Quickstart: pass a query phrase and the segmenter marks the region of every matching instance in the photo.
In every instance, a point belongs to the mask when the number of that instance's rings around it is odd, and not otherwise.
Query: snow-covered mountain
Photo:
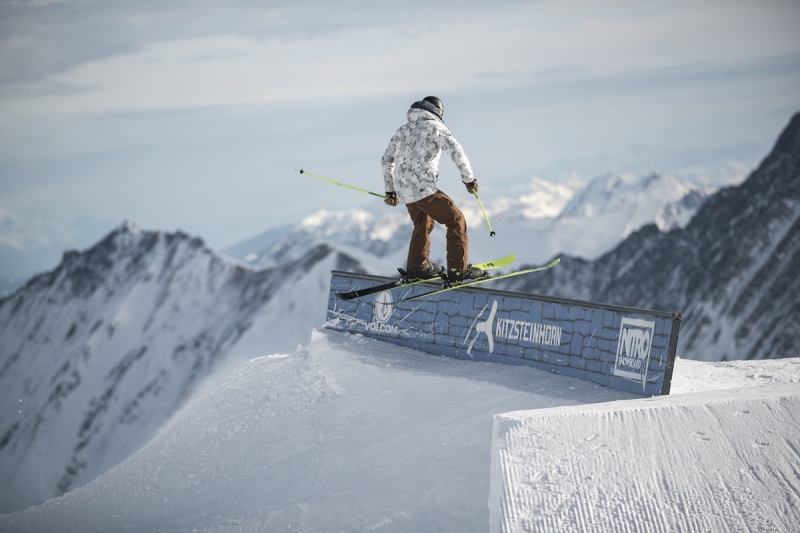
[[[472,216],[478,222],[472,224],[470,234],[470,257],[500,257],[508,253],[515,253],[518,257],[517,262],[542,263],[557,254],[568,254],[589,259],[595,258],[610,250],[631,233],[647,224],[655,223],[664,231],[685,225],[707,197],[707,192],[676,176],[655,174],[639,177],[628,174],[609,174],[595,179],[583,188],[575,191],[571,198],[562,192],[559,197],[563,209],[551,216],[531,218],[529,214],[536,211],[537,207],[502,209],[508,201],[502,198],[497,209],[494,201],[487,201],[493,227],[498,235],[492,237],[483,229],[480,211]],[[541,208],[542,212],[555,213],[558,202],[551,202],[552,209]],[[470,206],[475,203],[467,200],[465,205]]]
[[[380,205],[375,211],[358,210],[312,213],[297,226],[258,237],[228,251],[242,261],[223,258],[207,248],[200,239],[180,233],[153,232],[126,222],[87,252],[68,252],[56,270],[36,277],[0,303],[0,512],[18,509],[83,485],[142,447],[197,392],[203,380],[223,366],[255,357],[285,353],[306,340],[323,319],[331,269],[389,274],[404,261],[410,228],[405,211]],[[581,192],[537,180],[506,198],[483,199],[499,237],[490,240],[473,197],[456,197],[470,221],[473,257],[519,254],[518,266],[561,250],[563,242],[584,250],[614,249],[594,261],[568,257],[550,274],[526,278],[513,288],[686,313],[679,354],[693,358],[772,357],[796,354],[798,327],[800,184],[800,119],[796,115],[779,140],[774,151],[743,185],[718,192],[703,204],[706,193],[667,176],[602,176]],[[321,380],[301,381],[313,363],[294,373],[306,392],[332,397],[345,390]],[[443,231],[434,234],[434,247],[444,254]],[[304,410],[303,402],[285,404],[287,410]],[[652,223],[634,231],[638,220]],[[278,386],[275,395],[290,394]]]
[[[470,232],[470,257],[475,260],[486,260],[515,253],[522,262],[541,262],[557,253],[567,253],[588,258],[596,257],[612,248],[633,231],[654,222],[664,231],[685,225],[707,196],[706,192],[675,176],[657,175],[638,177],[631,175],[611,174],[596,179],[583,189],[578,190],[533,178],[527,185],[511,191],[514,195],[482,199],[497,237],[490,237],[482,212],[474,197],[457,193],[452,195],[465,215]],[[389,275],[398,266],[404,266],[411,229],[410,221],[403,207],[393,209],[380,204],[371,210],[353,209],[335,212],[321,211],[307,216],[295,227],[272,230],[226,250],[230,256],[260,267],[272,266],[300,256],[313,246],[325,242],[359,258],[367,270]],[[440,263],[444,260],[444,231],[438,225],[432,236],[432,259]]]
[[[311,248],[298,261],[259,271],[216,255],[199,239],[180,233],[150,232],[126,222],[86,252],[67,252],[58,268],[32,279],[22,288],[0,302],[0,512],[18,509],[61,494],[96,477],[146,443],[214,368],[257,355],[291,349],[308,339],[312,327],[323,322],[326,308],[316,295],[326,294],[331,268],[358,269],[352,260],[324,245]],[[255,323],[261,335],[245,347],[237,343]]]
[[[647,224],[655,222],[661,231],[668,231],[676,227],[684,227],[694,213],[703,203],[705,195],[701,190],[676,176],[652,174],[644,177],[627,174],[612,173],[593,180],[583,189],[577,192],[560,214],[560,219],[587,219],[600,221],[600,225],[617,227],[621,221],[628,221],[624,227],[625,237],[633,231]]]
[[[486,204],[487,213],[493,218],[499,216],[508,217],[508,222],[546,219],[552,219],[558,217],[573,198],[576,192],[574,188],[564,185],[552,183],[534,176],[527,184],[515,187],[510,191],[514,196],[503,196],[484,200]],[[463,203],[463,210],[469,221],[479,223],[483,221],[483,216],[478,206],[472,197],[461,196]]]
[[[0,415],[0,511],[17,509],[72,490],[95,478],[147,442],[216,367],[260,354],[281,352],[307,340],[313,327],[323,323],[330,269],[389,273],[404,262],[410,228],[406,211],[382,206],[379,212],[356,210],[312,213],[290,231],[274,230],[234,249],[244,262],[219,257],[198,239],[184,234],[148,231],[126,222],[88,251],[67,253],[56,270],[37,276],[0,303],[0,399],[4,408]],[[515,196],[488,201],[489,212],[512,227],[555,220],[574,194],[570,189],[535,180]],[[474,226],[483,219],[476,205],[464,210]],[[434,236],[443,253],[443,231]],[[241,338],[250,329],[260,333]]]
[[[665,233],[654,225],[646,226],[631,235],[613,250],[594,261],[565,256],[559,267],[541,275],[499,283],[503,288],[683,313],[684,317],[678,352],[687,357],[715,360],[795,357],[800,336],[800,161],[800,115],[794,115],[778,139],[773,150],[741,185],[724,189],[709,198],[685,227]]]

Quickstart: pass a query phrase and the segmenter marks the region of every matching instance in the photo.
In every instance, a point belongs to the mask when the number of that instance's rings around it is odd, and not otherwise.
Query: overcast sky
[[[149,228],[188,231],[219,249],[320,208],[337,209],[380,201],[297,175],[297,167],[372,190],[381,191],[380,157],[411,102],[429,94],[443,99],[447,124],[463,145],[487,197],[506,194],[509,188],[536,176],[553,181],[584,180],[609,171],[672,172],[715,180],[751,169],[767,151],[800,102],[800,2],[764,0],[626,1],[330,1],[180,1],[6,0],[0,3],[0,241],[3,257],[36,249],[87,246],[127,218]],[[440,185],[446,192],[458,185],[454,164],[444,157]]]

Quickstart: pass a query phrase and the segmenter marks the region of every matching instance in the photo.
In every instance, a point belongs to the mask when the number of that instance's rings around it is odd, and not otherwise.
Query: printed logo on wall
[[[475,328],[478,334],[472,340],[467,350],[467,354],[471,354],[471,350],[481,333],[485,333],[487,336],[489,349],[489,353],[493,353],[494,349],[493,327],[494,319],[497,308],[497,300],[493,301],[493,302],[491,311],[487,320],[476,325]],[[481,314],[484,313],[482,309]]]
[[[614,375],[627,378],[636,381],[641,381],[645,385],[653,336],[654,334],[655,322],[644,320],[622,317],[614,371]]]
[[[373,312],[373,319],[379,323],[384,324],[391,318],[394,308],[394,304],[392,296],[389,290],[376,294]]]
[[[650,395],[668,394],[682,315],[565,299],[485,290],[455,291],[407,305],[398,301],[406,291],[375,292],[368,297],[350,301],[338,298],[335,294],[371,287],[373,279],[354,274],[333,272],[325,328],[355,333],[442,356],[531,366],[621,390]]]
[[[495,316],[497,309],[497,300],[494,300],[488,319],[484,322],[476,323],[475,328],[477,335],[470,343],[467,353],[471,355],[471,350],[481,333],[485,333],[488,341],[489,353],[494,353],[494,342],[496,338],[527,342],[533,344],[556,346],[561,346],[562,327],[527,321],[500,318],[495,321]],[[483,314],[483,309],[478,317]]]

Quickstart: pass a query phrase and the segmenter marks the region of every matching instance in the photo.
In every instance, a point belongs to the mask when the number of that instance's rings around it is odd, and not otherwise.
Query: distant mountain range
[[[244,334],[257,325],[259,336],[239,358],[250,358],[260,354],[291,350],[309,338],[312,328],[324,319],[325,307],[313,297],[327,289],[330,269],[358,269],[358,265],[324,244],[312,248],[300,259],[277,268],[256,271],[213,253],[201,240],[181,233],[148,232],[131,223],[125,223],[88,251],[66,253],[61,264],[51,272],[34,277],[23,288],[0,301],[0,426],[0,513],[38,503],[90,481],[147,442],[214,369],[235,359]]]
[[[634,233],[612,250],[594,261],[565,256],[559,266],[545,274],[498,284],[507,289],[683,313],[684,317],[678,352],[683,357],[705,360],[758,359],[796,356],[800,345],[800,114],[795,114],[778,139],[772,151],[742,185],[723,189],[709,199],[685,227],[664,232],[652,223]]]
[[[293,227],[278,228],[217,255],[195,236],[146,230],[125,222],[89,250],[66,252],[58,268],[35,277],[0,303],[0,512],[23,508],[87,483],[144,445],[204,382],[223,366],[261,355],[286,352],[309,340],[313,328],[323,324],[331,269],[390,275],[404,263],[410,227],[405,210],[381,205],[374,211],[315,212]],[[766,358],[796,355],[800,332],[800,221],[800,115],[794,116],[772,152],[743,184],[711,194],[674,177],[609,174],[578,190],[535,180],[508,197],[484,199],[498,237],[490,238],[473,197],[455,197],[470,222],[471,256],[478,261],[516,252],[516,268],[564,253],[562,264],[547,274],[519,278],[503,288],[684,313],[679,356],[698,359]],[[443,231],[434,233],[434,249],[444,254]]]
[[[609,250],[634,231],[647,224],[654,223],[664,231],[684,226],[708,196],[708,192],[675,176],[654,174],[640,177],[615,173],[596,178],[581,190],[554,184],[536,178],[514,191],[514,196],[484,199],[486,210],[497,236],[490,238],[483,215],[474,197],[454,194],[454,199],[464,213],[469,227],[470,258],[478,263],[515,252],[521,262],[541,262],[557,253],[567,253],[592,259]],[[399,266],[405,266],[407,247],[411,232],[410,220],[404,208],[389,208],[381,203],[371,211],[356,209],[334,212],[320,211],[304,218],[297,226],[274,229],[228,249],[224,253],[256,267],[274,266],[301,256],[312,246],[323,243],[338,247],[359,258],[367,270],[390,275]],[[444,261],[444,231],[438,226],[432,236],[432,260]]]

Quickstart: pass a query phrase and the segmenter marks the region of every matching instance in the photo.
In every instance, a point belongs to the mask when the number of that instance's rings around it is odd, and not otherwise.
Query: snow
[[[800,383],[775,386],[707,392],[594,405],[508,413],[495,417],[492,458],[492,482],[490,501],[492,532],[645,531],[792,531],[800,522],[800,480],[797,475],[800,464]]]
[[[518,198],[483,198],[494,230],[501,238],[491,238],[476,202],[468,198],[457,198],[457,204],[464,211],[470,230],[470,258],[500,257],[510,252],[516,253],[520,264],[541,264],[548,261],[557,254],[567,254],[592,260],[609,251],[630,234],[647,224],[654,223],[663,231],[686,225],[705,197],[705,193],[680,178],[670,175],[654,175],[639,177],[633,175],[612,173],[595,179],[582,189],[571,191],[562,186],[548,186],[546,181],[533,179],[530,193],[521,192]],[[686,202],[687,196],[695,201]],[[511,250],[508,243],[514,243]]]
[[[136,454],[87,485],[27,510],[0,516],[1,531],[305,531],[486,531],[489,527],[490,478],[494,419],[520,417],[513,412],[532,410],[543,432],[535,450],[549,478],[534,478],[558,517],[571,507],[598,521],[594,531],[651,530],[648,525],[673,516],[675,527],[720,523],[719,516],[743,516],[751,527],[787,524],[798,516],[798,455],[786,453],[798,441],[796,396],[800,391],[799,360],[714,364],[677,360],[670,397],[648,399],[528,368],[441,358],[369,339],[330,331],[314,331],[309,343],[293,352],[261,354],[255,332],[238,356],[253,355],[234,369],[216,375]],[[720,502],[726,486],[748,489],[747,502],[737,493],[740,508],[726,508]],[[614,509],[625,509],[613,526],[606,527]],[[736,485],[737,480],[758,478],[763,481]]]
[[[42,277],[17,300],[7,300],[0,308],[0,407],[0,512],[10,512],[34,505],[92,481],[146,445],[206,376],[261,355],[265,345],[271,353],[291,353],[299,343],[308,343],[313,325],[324,323],[330,271],[338,265],[336,253],[308,263],[305,268],[264,275],[221,259],[187,236],[149,232],[128,221],[111,235],[113,252],[78,252],[52,278]],[[84,298],[74,293],[84,285],[95,283],[99,288]],[[89,267],[108,263],[107,273],[84,274]]]

